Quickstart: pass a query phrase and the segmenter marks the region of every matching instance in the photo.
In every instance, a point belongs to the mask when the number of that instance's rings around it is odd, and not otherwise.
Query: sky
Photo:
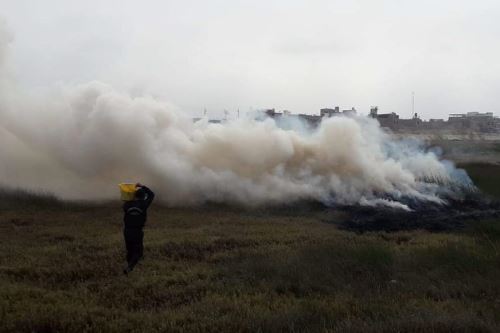
[[[320,108],[339,105],[343,109],[355,107],[365,115],[373,104],[379,106],[380,112],[397,112],[404,118],[412,116],[412,92],[415,92],[415,110],[423,118],[445,118],[449,113],[475,111],[500,113],[497,106],[500,86],[500,0],[422,0],[418,1],[400,0],[311,0],[307,1],[283,0],[141,1],[0,0],[0,17],[5,23],[13,38],[6,61],[18,85],[30,89],[78,84],[96,80],[104,82],[135,96],[148,95],[172,103],[191,116],[200,116],[205,108],[211,117],[220,117],[225,109],[235,116],[237,108],[242,112],[265,108],[285,109],[297,113],[318,113]]]

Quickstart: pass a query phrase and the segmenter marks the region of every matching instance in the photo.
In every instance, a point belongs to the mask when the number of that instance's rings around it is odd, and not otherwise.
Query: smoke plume
[[[440,203],[460,186],[470,184],[468,177],[448,163],[443,163],[433,152],[427,152],[420,146],[394,140],[380,129],[376,121],[362,117],[349,118],[337,117],[324,120],[317,130],[309,133],[279,126],[271,119],[261,121],[245,118],[221,124],[210,123],[205,119],[195,122],[171,105],[147,96],[134,98],[99,82],[33,92],[20,90],[5,76],[5,70],[0,69],[0,185],[52,192],[63,198],[74,199],[118,198],[117,184],[124,181],[141,182],[151,186],[161,200],[172,205],[185,205],[212,202],[242,203],[251,205],[293,202],[299,200],[316,200],[327,203],[382,205],[407,209],[407,200],[430,201]],[[0,62],[5,58],[6,46],[10,38],[0,30]]]

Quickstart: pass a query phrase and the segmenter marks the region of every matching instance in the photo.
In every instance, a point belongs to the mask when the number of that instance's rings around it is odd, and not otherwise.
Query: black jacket
[[[147,186],[142,186],[142,188],[146,193],[146,198],[143,200],[138,200],[128,201],[123,204],[124,218],[124,224],[126,228],[142,228],[147,220],[147,210],[154,198],[155,194]]]

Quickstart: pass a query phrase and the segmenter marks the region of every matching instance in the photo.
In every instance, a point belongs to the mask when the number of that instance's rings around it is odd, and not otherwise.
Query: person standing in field
[[[147,187],[137,182],[134,200],[130,201],[126,201],[123,205],[124,217],[124,236],[126,248],[126,253],[127,265],[124,269],[124,274],[127,274],[133,270],[135,266],[143,257],[143,228],[147,219],[147,210],[154,198],[155,194]]]

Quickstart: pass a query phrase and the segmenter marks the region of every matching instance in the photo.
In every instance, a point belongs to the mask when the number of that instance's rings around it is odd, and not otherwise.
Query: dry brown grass
[[[69,204],[46,198],[31,199],[20,192],[14,197],[4,196],[0,219],[0,330],[4,332],[160,332],[232,332],[236,331],[259,332],[327,332],[429,332],[462,331],[494,332],[500,330],[500,226],[498,221],[472,222],[466,231],[453,234],[434,234],[420,231],[391,233],[369,233],[360,235],[338,230],[334,224],[323,222],[341,218],[337,212],[316,209],[244,210],[229,207],[215,206],[196,209],[173,209],[152,205],[145,237],[145,259],[129,277],[122,276],[123,252],[120,206],[116,204]],[[20,204],[8,204],[13,199]]]

